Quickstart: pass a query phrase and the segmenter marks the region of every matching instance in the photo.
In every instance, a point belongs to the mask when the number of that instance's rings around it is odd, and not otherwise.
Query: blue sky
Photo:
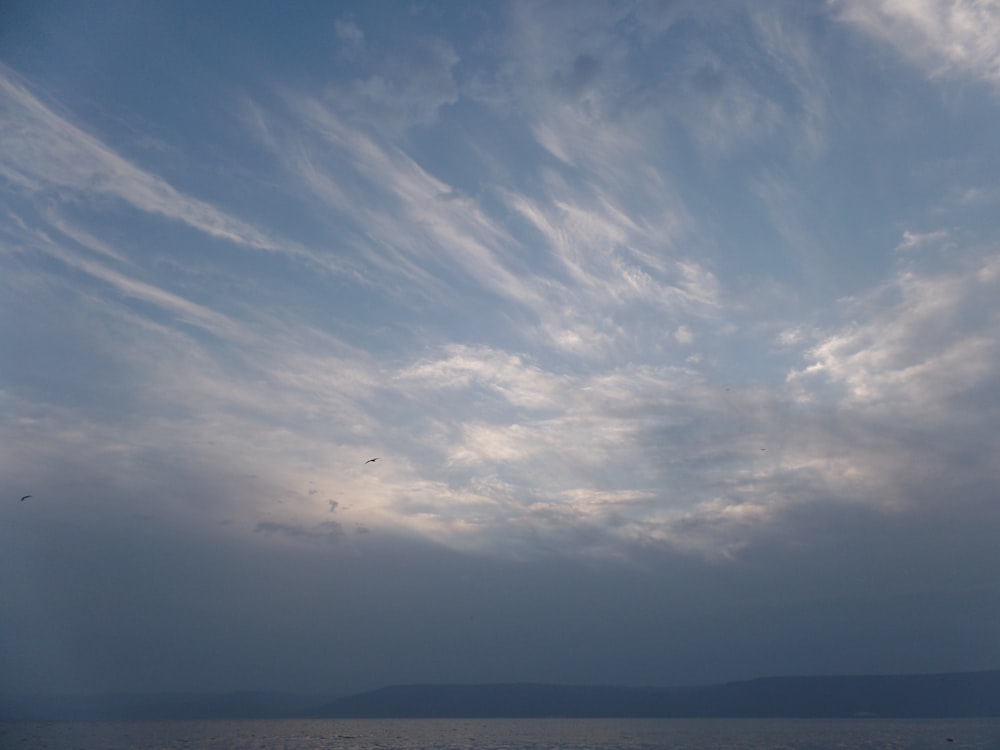
[[[526,680],[672,684],[795,672],[932,671],[1000,665],[1000,591],[995,583],[1000,392],[1000,3],[965,0],[821,2],[525,3],[7,3],[0,33],[0,469],[8,496],[0,511],[0,617],[0,689],[85,691],[263,687],[356,689],[392,682]]]

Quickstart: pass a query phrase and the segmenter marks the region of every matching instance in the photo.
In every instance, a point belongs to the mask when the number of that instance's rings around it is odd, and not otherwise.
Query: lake
[[[0,747],[6,750],[291,750],[341,749],[346,750],[457,750],[471,748],[486,750],[647,750],[652,748],[682,750],[905,750],[1000,749],[1000,719],[916,719],[897,720],[868,718],[864,719],[568,719],[244,720],[190,721],[84,722],[69,721],[0,723]]]

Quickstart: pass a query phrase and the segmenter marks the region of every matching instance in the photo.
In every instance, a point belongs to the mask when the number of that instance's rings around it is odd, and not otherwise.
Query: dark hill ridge
[[[556,716],[567,717],[585,717],[589,716],[618,717],[653,715],[648,712],[661,702],[661,697],[675,689],[601,686],[525,684],[440,685],[415,685],[391,686],[337,700],[317,710],[314,715],[319,717],[412,718],[435,717],[460,718],[518,718]]]
[[[935,717],[979,717],[1000,716],[1000,670],[983,672],[924,675],[775,677],[689,688],[582,686],[530,684],[437,685],[393,686],[340,699],[310,712],[311,716],[347,718],[411,718],[648,717],[800,717],[805,718],[871,716],[910,718]]]
[[[618,718],[693,717],[832,717],[875,716],[909,718],[1000,717],[1000,670],[928,675],[774,677],[698,687],[630,687],[527,684],[429,685],[392,686],[331,701],[328,696],[257,692],[166,694],[47,695],[0,695],[0,721],[30,719],[218,719],[311,717],[320,718],[466,718],[599,717]]]

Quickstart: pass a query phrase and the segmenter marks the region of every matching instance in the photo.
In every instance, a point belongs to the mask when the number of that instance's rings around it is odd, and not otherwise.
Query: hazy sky
[[[0,690],[362,689],[397,682],[483,681],[684,684],[779,674],[952,671],[1000,667],[1000,12],[997,0],[872,0],[704,2],[54,2],[7,0],[0,20]]]

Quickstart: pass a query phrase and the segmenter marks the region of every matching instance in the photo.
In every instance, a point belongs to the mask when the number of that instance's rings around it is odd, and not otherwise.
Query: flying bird
[[[378,460],[378,457],[374,458],[372,458],[365,462],[364,463],[366,464],[370,462],[374,462]]]
[[[19,500],[23,502],[25,500],[32,497],[32,495],[26,495],[22,497]]]

